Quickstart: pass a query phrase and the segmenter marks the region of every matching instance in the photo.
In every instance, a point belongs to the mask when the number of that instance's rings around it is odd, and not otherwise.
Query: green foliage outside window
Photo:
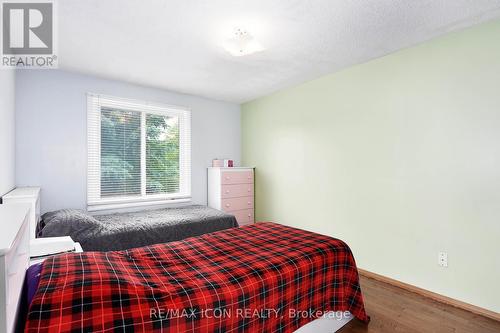
[[[175,193],[179,191],[179,123],[177,117],[167,117],[159,115],[146,114],[146,127],[147,131],[146,138],[146,194],[171,193]]]
[[[137,112],[107,108],[101,108],[101,197],[126,196],[141,195],[141,113]],[[146,195],[179,192],[179,123],[178,118],[152,114],[147,114],[145,118],[146,170]]]

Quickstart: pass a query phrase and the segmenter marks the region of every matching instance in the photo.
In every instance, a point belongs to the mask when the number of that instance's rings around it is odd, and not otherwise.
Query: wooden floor
[[[429,332],[444,333],[450,332],[463,333],[475,332],[482,333],[500,333],[500,322],[487,318],[437,302],[394,286],[361,276],[361,286],[364,297],[366,309],[371,318],[371,322],[366,325],[355,319],[338,332],[345,333],[389,333],[393,332],[416,333],[425,333]]]

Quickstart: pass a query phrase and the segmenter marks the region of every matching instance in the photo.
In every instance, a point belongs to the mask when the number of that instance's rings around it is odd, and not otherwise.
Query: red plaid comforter
[[[272,223],[259,223],[253,225],[221,231],[180,241],[115,252],[89,252],[60,255],[46,260],[42,269],[40,284],[29,310],[26,332],[148,332],[153,331],[180,332],[291,332],[327,311],[337,311],[336,315],[348,311],[361,320],[369,321],[364,308],[354,257],[345,242],[322,235]]]

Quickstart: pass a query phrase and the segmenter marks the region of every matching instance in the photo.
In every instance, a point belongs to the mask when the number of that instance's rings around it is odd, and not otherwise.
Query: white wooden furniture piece
[[[79,243],[75,243],[69,236],[62,237],[40,238],[36,238],[36,227],[40,220],[40,195],[41,191],[40,187],[20,187],[15,189],[3,196],[3,203],[7,205],[19,203],[24,203],[29,205],[30,209],[28,217],[29,233],[30,258],[31,256],[30,265],[45,260],[48,256],[69,251],[83,252]]]
[[[30,266],[34,264],[42,262],[48,258],[55,255],[68,252],[79,253],[84,252],[79,242],[75,242],[68,236],[61,237],[55,237],[39,238],[33,241],[43,241],[36,243],[35,250],[38,246],[42,248],[37,250],[38,256],[34,256],[34,244],[32,240],[30,243],[30,251],[31,255],[29,264]]]
[[[35,239],[36,235],[36,227],[40,219],[40,187],[19,187],[6,194],[2,198],[4,204],[17,203],[26,203],[30,204],[29,230],[30,239]]]
[[[51,255],[75,250],[74,243],[73,239],[69,236],[64,236],[60,237],[49,237],[39,238],[30,241],[30,257],[37,257]]]
[[[301,327],[293,333],[333,333],[338,331],[344,326],[348,323],[354,318],[351,314],[347,312],[347,316],[339,316],[339,312],[330,311],[326,313],[323,317],[318,318]]]
[[[14,332],[25,275],[29,260],[29,220],[30,204],[5,204],[0,206],[0,224],[2,232],[0,234],[0,333],[10,333]]]
[[[208,206],[220,210],[224,211],[235,216],[240,226],[254,223],[254,169],[246,167],[210,167],[208,170]]]

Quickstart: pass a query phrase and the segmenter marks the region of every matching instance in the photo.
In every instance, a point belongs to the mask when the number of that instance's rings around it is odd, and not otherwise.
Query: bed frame
[[[348,323],[355,317],[351,316],[353,315],[344,317],[339,319],[335,317],[334,312],[329,312],[322,318],[318,318],[296,330],[295,333],[329,333],[336,332]]]
[[[5,230],[0,235],[0,269],[1,273],[0,280],[0,333],[13,333],[16,329],[16,323],[20,323],[17,318],[21,302],[22,292],[22,287],[29,260],[29,217],[30,207],[26,204],[5,204],[0,206],[0,220]],[[354,316],[346,316],[340,317],[333,312],[329,312],[323,318],[319,318],[305,325],[296,331],[296,333],[329,333],[336,332],[351,320]]]

